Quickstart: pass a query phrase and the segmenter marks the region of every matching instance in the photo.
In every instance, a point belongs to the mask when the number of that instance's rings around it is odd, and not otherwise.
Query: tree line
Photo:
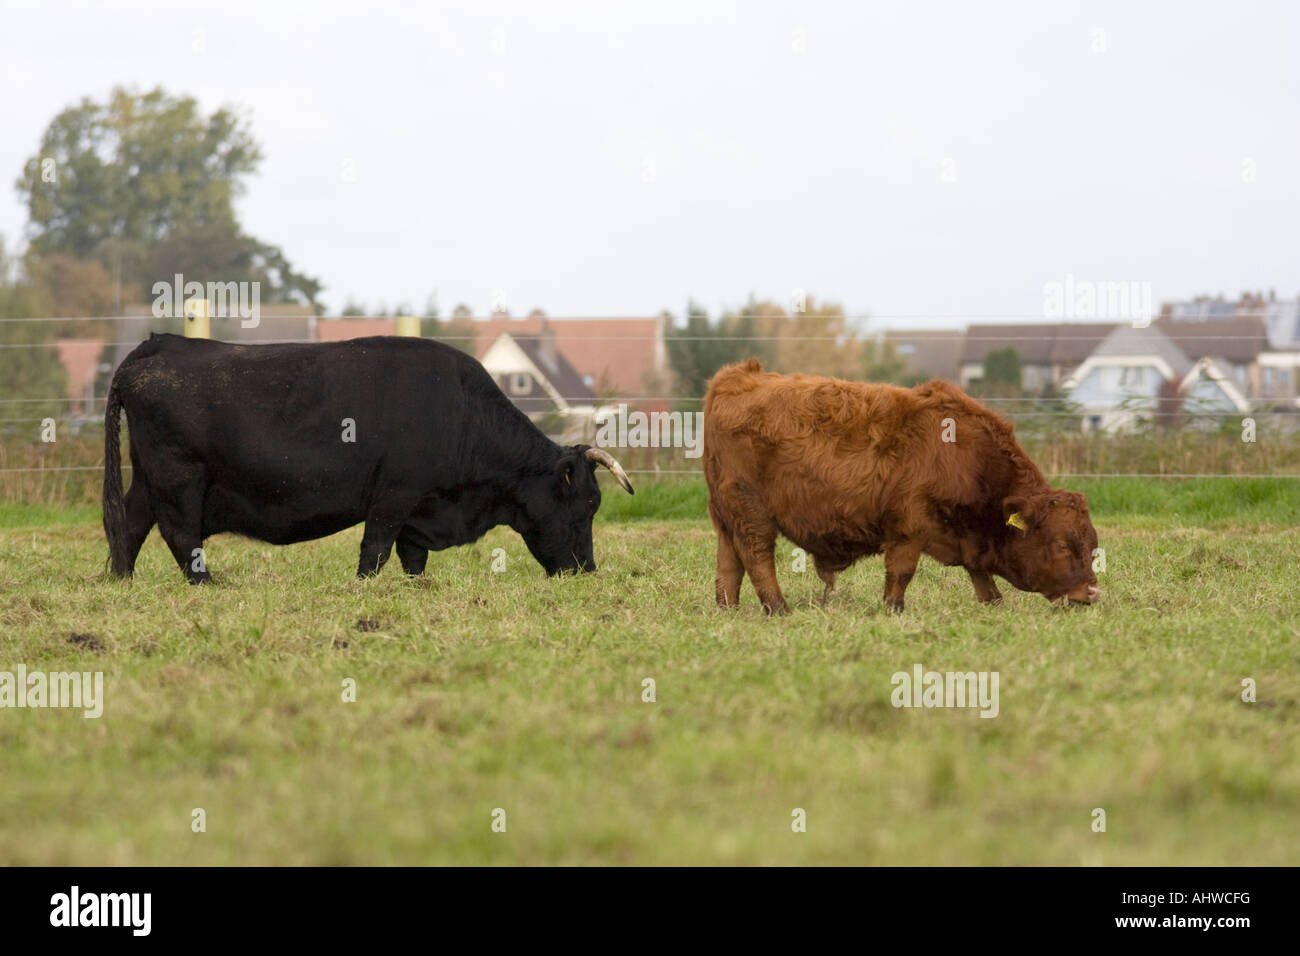
[[[116,87],[102,103],[85,98],[54,116],[33,155],[25,162],[15,184],[28,215],[27,246],[18,253],[0,235],[0,318],[67,317],[67,323],[4,323],[4,343],[14,345],[49,343],[60,336],[101,337],[105,324],[77,321],[86,317],[122,315],[123,307],[153,301],[152,283],[179,274],[214,282],[259,282],[262,303],[297,303],[319,312],[323,281],[296,268],[280,247],[246,232],[233,206],[264,157],[246,118],[228,107],[205,113],[193,97],[172,95],[159,87],[140,94]],[[880,381],[907,382],[905,364],[888,345],[851,326],[841,305],[808,300],[799,311],[752,298],[741,307],[712,318],[694,302],[669,334],[668,353],[678,395],[701,396],[708,378],[722,364],[755,356],[772,370],[809,372]],[[0,348],[0,375],[15,395],[62,395],[62,368],[53,348]],[[432,295],[421,312],[423,334],[472,350],[471,310],[461,304],[444,317]],[[381,301],[373,314],[416,314],[408,303],[398,302],[391,310]],[[365,316],[366,306],[349,300],[341,315]]]

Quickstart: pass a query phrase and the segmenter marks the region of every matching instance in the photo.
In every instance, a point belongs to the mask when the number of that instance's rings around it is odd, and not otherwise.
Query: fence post
[[[397,335],[409,337],[420,337],[420,318],[416,316],[398,316],[396,320],[396,327]]]
[[[187,300],[184,308],[185,314],[184,333],[186,337],[206,339],[210,338],[210,324],[207,298],[196,298]]]

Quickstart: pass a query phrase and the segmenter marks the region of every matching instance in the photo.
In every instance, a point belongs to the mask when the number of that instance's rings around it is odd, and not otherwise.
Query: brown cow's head
[[[1091,604],[1101,595],[1092,567],[1094,550],[1097,546],[1097,536],[1090,519],[1086,498],[1083,494],[1056,489],[1049,489],[1033,496],[1010,496],[1004,500],[1003,512],[1006,528],[1000,551],[1001,575],[1021,590],[1036,591],[1055,602],[1067,599],[1070,603]]]

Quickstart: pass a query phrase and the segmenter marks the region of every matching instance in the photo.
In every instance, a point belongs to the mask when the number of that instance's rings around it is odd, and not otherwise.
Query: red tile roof
[[[476,332],[475,355],[480,359],[502,332],[509,332],[514,338],[537,336],[545,325],[554,335],[557,348],[579,373],[592,379],[592,389],[599,394],[613,390],[617,397],[644,396],[654,377],[661,379],[659,389],[666,387],[667,370],[663,339],[667,320],[661,317],[641,318],[594,318],[590,319],[493,317],[474,321]]]
[[[317,322],[317,339],[324,342],[339,341],[370,336],[396,334],[396,320],[384,318],[340,318],[338,319],[322,319]]]

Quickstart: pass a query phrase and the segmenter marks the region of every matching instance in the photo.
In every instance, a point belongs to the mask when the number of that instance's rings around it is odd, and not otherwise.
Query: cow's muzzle
[[[1095,603],[1099,600],[1101,592],[1099,587],[1095,584],[1090,584],[1067,593],[1066,597],[1070,605],[1089,605]]]

